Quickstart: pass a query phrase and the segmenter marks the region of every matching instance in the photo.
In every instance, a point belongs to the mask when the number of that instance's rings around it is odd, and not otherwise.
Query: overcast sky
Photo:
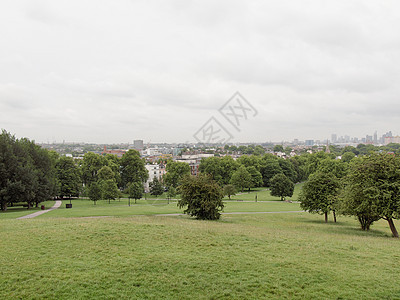
[[[142,139],[146,142],[176,142],[195,141],[194,135],[212,115],[232,134],[234,142],[256,142],[331,138],[331,133],[362,137],[377,130],[379,136],[390,130],[399,135],[400,97],[400,1],[345,0],[241,1],[182,0],[170,1],[40,0],[1,0],[0,5],[0,127],[20,137],[25,136],[38,142],[76,142],[119,143]],[[238,90],[258,113],[240,124],[240,131],[230,126],[217,110]]]

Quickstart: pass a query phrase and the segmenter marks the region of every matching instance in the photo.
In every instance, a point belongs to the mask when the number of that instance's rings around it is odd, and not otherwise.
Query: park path
[[[60,207],[62,203],[62,201],[61,200],[57,200],[55,204],[50,208],[46,210],[37,211],[37,212],[27,215],[17,218],[18,219],[28,219],[36,217],[45,213],[56,209]]]

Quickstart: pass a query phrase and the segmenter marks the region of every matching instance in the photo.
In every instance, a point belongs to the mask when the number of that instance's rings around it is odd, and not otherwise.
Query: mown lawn
[[[102,200],[97,202],[95,206],[92,201],[85,199],[77,199],[72,201],[72,209],[65,209],[65,203],[69,203],[69,201],[63,201],[63,205],[59,209],[49,212],[38,217],[39,218],[68,217],[110,216],[152,215],[155,214],[166,214],[183,213],[183,209],[178,209],[176,201],[170,201],[169,203],[165,200],[153,200],[149,201],[143,200],[139,200],[135,205],[132,200],[130,206],[128,206],[128,199],[115,200],[110,202]],[[253,202],[249,203],[245,202],[227,202],[225,205],[224,212],[244,212],[297,211],[301,210],[298,203],[276,202]]]
[[[257,201],[280,201],[280,197],[275,197],[270,195],[270,193],[269,189],[262,187],[264,188],[259,188],[251,189],[250,193],[246,191],[242,192],[244,193],[239,192],[238,194],[231,196],[231,200],[238,201],[256,201],[256,195],[257,197]],[[291,201],[297,201],[301,189],[304,183],[300,183],[295,185],[295,187],[294,192],[292,197],[288,197],[284,200]],[[229,200],[229,198],[225,196],[224,200]]]
[[[378,222],[369,233],[358,230],[356,221],[351,218],[339,218],[339,223],[324,224],[321,216],[304,213],[282,214],[242,215],[224,215],[220,221],[197,221],[184,216],[165,217],[153,216],[140,216],[96,218],[41,218],[25,220],[0,220],[1,241],[0,246],[0,299],[218,299],[400,299],[399,240],[393,239],[385,222]]]

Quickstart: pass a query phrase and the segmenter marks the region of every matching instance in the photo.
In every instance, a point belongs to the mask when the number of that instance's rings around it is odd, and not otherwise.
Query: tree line
[[[400,218],[400,156],[393,153],[381,152],[355,157],[349,162],[341,163],[337,161],[326,163],[320,162],[317,166],[316,170],[304,185],[300,194],[301,207],[309,212],[323,214],[327,223],[328,215],[332,211],[336,223],[336,214],[355,216],[360,224],[362,230],[369,230],[371,225],[376,221],[382,219],[386,220],[394,237],[399,237],[397,230],[392,220]]]
[[[77,197],[85,194],[95,201],[101,199],[115,199],[120,196],[121,190],[126,190],[132,198],[140,198],[143,191],[143,184],[148,178],[148,173],[145,167],[145,162],[136,150],[129,150],[120,158],[110,154],[103,156],[89,152],[80,160],[75,160],[71,157],[61,156],[55,152],[43,149],[30,140],[25,138],[19,139],[4,130],[0,135],[0,203],[2,211],[6,211],[8,206],[24,203],[29,208],[54,197],[63,198]]]

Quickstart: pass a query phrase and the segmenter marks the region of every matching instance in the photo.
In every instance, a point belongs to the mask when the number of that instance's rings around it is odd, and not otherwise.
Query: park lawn
[[[0,220],[5,219],[15,219],[38,211],[41,210],[40,206],[44,204],[46,209],[47,209],[51,207],[55,204],[55,201],[51,200],[49,200],[41,203],[38,208],[34,207],[28,210],[27,208],[21,206],[13,207],[8,207],[6,212],[1,212],[0,210]]]
[[[128,199],[123,199],[111,201],[110,202],[103,200],[97,201],[95,206],[93,201],[87,199],[73,199],[72,201],[64,200],[62,206],[58,209],[39,216],[36,218],[73,217],[115,216],[145,215],[160,214],[170,214],[183,213],[183,209],[178,209],[176,200],[169,201],[164,199],[156,199],[138,200],[136,204],[131,199],[131,206],[128,206]],[[279,202],[251,202],[225,202],[224,212],[256,212],[289,211],[300,211],[299,203],[292,203],[277,201]],[[65,204],[72,202],[72,208],[67,210]]]
[[[352,218],[339,218],[339,223],[323,223],[323,217],[306,213],[287,214],[239,215],[224,215],[220,221],[198,221],[185,216],[164,217],[144,216],[97,218],[41,218],[25,220],[0,220],[0,233],[2,237],[0,263],[0,299],[217,299],[399,299],[400,292],[399,240],[390,237],[390,230],[385,222],[377,222],[370,232],[359,231],[357,222]]]
[[[237,195],[231,196],[231,200],[238,201],[255,201],[256,199],[256,194],[257,196],[257,201],[281,201],[280,197],[275,197],[270,195],[270,190],[264,187],[265,188],[260,188],[252,189],[249,194],[249,192],[238,193]],[[295,185],[295,187],[294,192],[292,197],[286,197],[286,199],[284,200],[291,201],[297,201],[298,199],[299,194],[304,183],[299,183]],[[224,200],[229,200],[229,198],[225,196]]]

